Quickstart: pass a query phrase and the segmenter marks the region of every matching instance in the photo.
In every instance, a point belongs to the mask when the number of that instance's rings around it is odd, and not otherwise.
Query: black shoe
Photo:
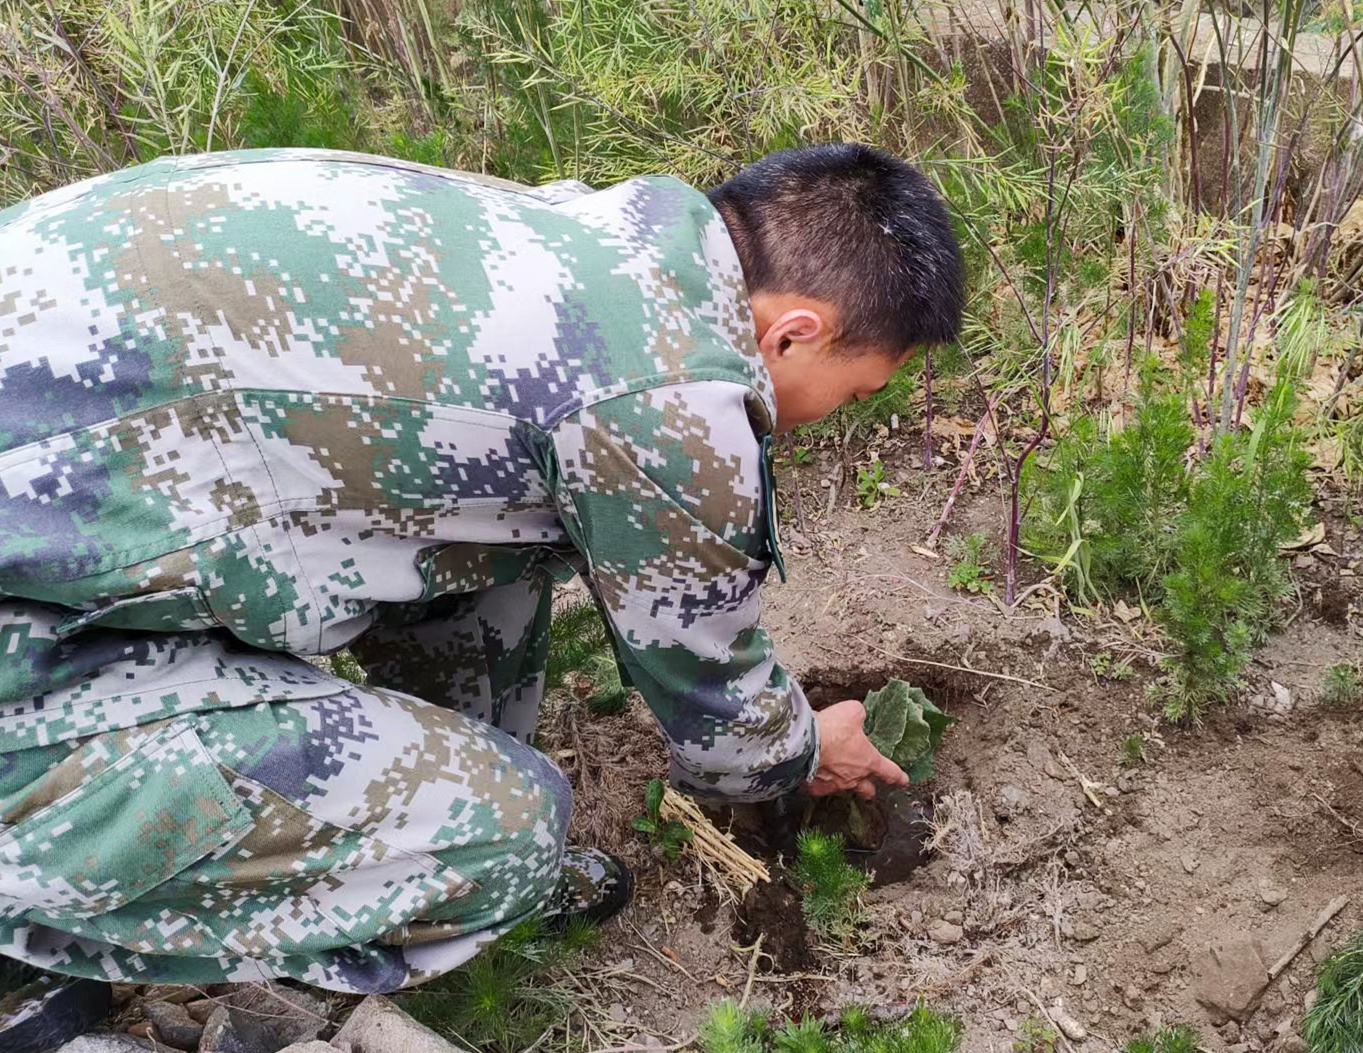
[[[0,998],[0,1049],[7,1053],[46,1053],[87,1032],[107,1016],[112,1007],[112,989],[109,982],[47,975]]]
[[[561,929],[578,917],[598,925],[621,911],[630,901],[634,886],[634,877],[623,859],[603,851],[569,846],[565,850],[559,884],[549,910],[551,927]]]

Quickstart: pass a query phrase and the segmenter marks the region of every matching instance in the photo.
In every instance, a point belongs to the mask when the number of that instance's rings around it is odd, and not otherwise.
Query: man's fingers
[[[854,788],[854,792],[861,798],[867,800],[873,799],[876,795],[876,788],[874,783],[871,779],[867,778],[859,781]]]
[[[873,773],[884,782],[892,786],[907,786],[911,782],[908,776],[896,763],[879,754]]]

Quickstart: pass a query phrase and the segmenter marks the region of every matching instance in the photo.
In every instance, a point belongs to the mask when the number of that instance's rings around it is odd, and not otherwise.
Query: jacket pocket
[[[29,785],[0,803],[0,900],[0,918],[35,909],[54,917],[87,918],[125,906],[212,852],[244,835],[252,821],[188,721],[178,720],[151,731],[143,728],[93,737]]]
[[[126,597],[102,605],[93,610],[73,613],[58,623],[54,630],[57,640],[63,640],[91,626],[131,630],[165,632],[201,630],[219,625],[200,589],[194,585],[175,589]]]

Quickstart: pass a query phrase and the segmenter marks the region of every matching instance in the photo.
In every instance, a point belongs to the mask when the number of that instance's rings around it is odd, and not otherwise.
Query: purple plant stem
[[[932,364],[932,356],[930,348],[924,348],[925,408],[923,438],[923,468],[925,472],[931,471],[934,454],[932,436],[933,415]]]
[[[948,522],[954,508],[955,503],[972,464],[975,454],[984,432],[986,424],[993,416],[994,402],[992,396],[987,402],[986,408],[976,427],[972,440],[965,457],[962,461],[957,478],[945,504],[939,519],[928,535],[926,543],[928,547],[934,546]]]

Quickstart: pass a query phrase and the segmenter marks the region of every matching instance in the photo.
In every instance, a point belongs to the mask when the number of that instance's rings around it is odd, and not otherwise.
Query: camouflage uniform
[[[78,975],[194,982],[290,975],[335,990],[388,990],[439,974],[557,895],[570,795],[561,773],[529,745],[541,696],[552,580],[583,571],[607,614],[624,672],[655,711],[671,744],[674,783],[694,793],[751,799],[775,796],[810,777],[818,752],[811,711],[758,626],[758,588],[775,554],[765,442],[775,413],[732,243],[704,196],[669,178],[637,179],[598,193],[571,183],[533,190],[386,159],[317,151],[258,151],[162,160],[78,184],[0,212],[0,952]],[[351,645],[372,686],[351,686],[299,658]]]

